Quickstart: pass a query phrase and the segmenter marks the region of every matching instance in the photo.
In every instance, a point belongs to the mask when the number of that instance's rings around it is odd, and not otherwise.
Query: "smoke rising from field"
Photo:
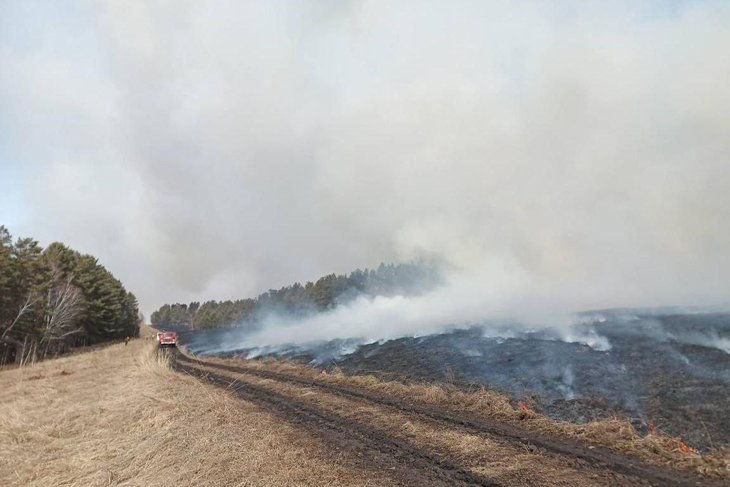
[[[575,314],[565,313],[548,303],[537,307],[532,312],[526,309],[520,310],[513,300],[519,296],[519,288],[510,283],[508,274],[494,281],[464,279],[462,274],[457,274],[441,286],[417,296],[360,296],[352,301],[341,304],[334,309],[304,318],[294,318],[275,312],[265,315],[253,332],[249,329],[242,333],[229,335],[213,347],[230,350],[282,344],[290,346],[304,345],[336,339],[357,339],[364,343],[407,336],[422,336],[457,328],[480,326],[486,336],[511,337],[516,333],[540,330],[546,330],[555,334],[554,338],[572,342],[586,343],[599,350],[610,349],[608,341],[597,334]],[[494,287],[492,282],[499,282],[501,287]]]
[[[296,328],[273,325],[261,332],[260,341],[298,341],[297,329],[325,339],[354,333],[369,338],[426,333],[450,324],[515,317],[526,323],[564,323],[566,312],[615,306],[697,305],[727,302],[730,285],[730,89],[730,7],[722,2],[636,2],[591,3],[437,2],[121,2],[42,12],[3,3],[8,34],[0,36],[0,123],[7,135],[0,148],[23,192],[13,233],[63,241],[96,255],[138,295],[147,313],[164,302],[237,298],[328,273],[420,258],[439,259],[447,271],[447,285],[421,297],[360,299]]]

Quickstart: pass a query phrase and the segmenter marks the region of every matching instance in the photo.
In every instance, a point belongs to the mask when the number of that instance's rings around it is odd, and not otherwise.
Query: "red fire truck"
[[[176,347],[177,343],[177,333],[173,331],[162,331],[157,333],[157,342],[160,347],[164,347],[169,346]]]

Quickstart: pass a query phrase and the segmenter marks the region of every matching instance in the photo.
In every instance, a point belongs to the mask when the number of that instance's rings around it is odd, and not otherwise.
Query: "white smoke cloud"
[[[688,305],[726,302],[730,281],[730,137],[730,56],[730,8],[722,2],[651,2],[571,3],[401,2],[119,2],[92,3],[49,14],[3,2],[8,24],[0,38],[0,126],[8,128],[0,154],[25,175],[1,185],[24,185],[23,219],[13,232],[67,243],[96,255],[138,295],[147,313],[164,302],[244,297],[292,282],[389,261],[428,257],[448,263],[448,285],[422,297],[360,299],[304,324],[315,339],[353,334],[369,338],[429,333],[445,325],[514,317],[533,323],[572,311],[613,306]],[[259,342],[292,340],[292,327],[271,326]]]

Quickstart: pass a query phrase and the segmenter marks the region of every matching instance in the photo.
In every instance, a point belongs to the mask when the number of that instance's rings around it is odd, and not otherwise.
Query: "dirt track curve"
[[[642,463],[637,459],[571,441],[544,437],[509,425],[459,417],[431,406],[406,402],[399,398],[377,395],[337,384],[313,381],[294,375],[202,360],[174,351],[174,368],[232,391],[242,399],[254,403],[319,436],[336,450],[346,452],[354,467],[385,471],[396,485],[654,485],[658,486],[719,485],[689,474]]]

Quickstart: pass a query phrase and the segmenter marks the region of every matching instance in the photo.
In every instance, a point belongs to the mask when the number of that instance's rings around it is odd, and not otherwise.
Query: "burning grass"
[[[629,420],[618,417],[579,425],[554,420],[535,412],[528,403],[520,401],[514,406],[508,397],[485,388],[465,391],[447,384],[419,383],[406,383],[395,381],[383,381],[372,375],[347,375],[337,368],[324,375],[321,370],[295,362],[270,359],[253,360],[233,359],[241,365],[253,368],[271,370],[307,378],[313,381],[320,381],[349,386],[413,403],[433,406],[459,415],[498,421],[551,437],[562,437],[583,442],[589,445],[600,445],[615,451],[634,455],[649,463],[695,472],[709,477],[730,479],[730,450],[725,448],[702,454],[681,439],[665,435],[656,430],[647,435],[638,433]],[[231,363],[228,359],[211,358],[207,360]]]
[[[170,370],[164,358],[158,358],[153,340],[142,339],[75,356],[46,361],[31,367],[0,372],[0,387],[4,391],[0,401],[0,486],[66,486],[127,485],[138,486],[193,485],[381,485],[385,482],[372,472],[362,473],[346,468],[342,455],[333,455],[318,440],[254,406],[234,398],[227,393]]]

